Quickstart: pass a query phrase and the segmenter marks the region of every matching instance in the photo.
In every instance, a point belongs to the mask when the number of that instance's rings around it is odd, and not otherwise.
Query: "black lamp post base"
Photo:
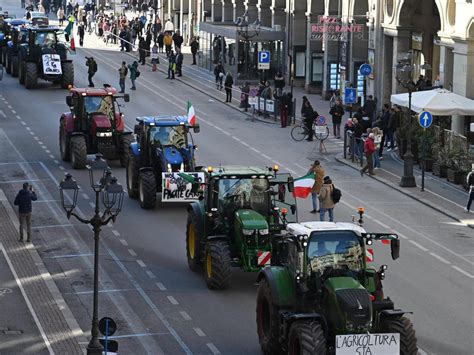
[[[90,344],[87,348],[87,355],[102,355],[104,350],[102,346],[100,344],[100,347],[91,347]]]
[[[418,186],[416,184],[415,177],[413,176],[402,176],[399,186],[402,187],[414,187]]]

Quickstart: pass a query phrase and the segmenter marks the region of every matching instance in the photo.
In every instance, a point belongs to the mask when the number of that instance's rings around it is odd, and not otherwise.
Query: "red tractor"
[[[70,94],[65,99],[70,109],[69,113],[63,113],[60,119],[59,133],[60,153],[63,161],[71,161],[73,169],[81,169],[86,167],[88,154],[101,153],[105,159],[119,159],[122,167],[126,166],[130,144],[133,140],[132,132],[125,132],[124,116],[120,111],[120,106],[117,102],[117,98],[123,98],[125,102],[129,102],[129,95],[117,96],[115,88],[106,85],[102,88],[70,88]]]

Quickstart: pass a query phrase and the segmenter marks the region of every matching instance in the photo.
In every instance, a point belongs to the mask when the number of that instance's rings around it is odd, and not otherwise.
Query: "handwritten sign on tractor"
[[[344,39],[344,36],[351,33],[355,35],[357,38],[361,39],[363,38],[364,26],[363,24],[351,23],[343,23],[340,17],[336,16],[325,16],[322,15],[318,16],[318,22],[311,24],[311,40],[320,40],[336,41]]]
[[[355,355],[353,354],[362,355],[400,355],[400,333],[372,334],[365,334],[358,334],[336,335],[336,341],[335,345],[336,349],[336,355]]]
[[[180,176],[178,172],[174,172],[172,173],[162,173],[162,202],[188,202],[198,200],[200,193],[197,191],[193,191],[193,187],[191,183],[184,178]],[[204,172],[186,172],[186,174],[192,176],[194,179],[196,181],[203,184],[205,181],[205,177]]]
[[[59,55],[57,54],[44,54],[42,55],[43,67],[43,73],[46,75],[61,75],[62,73],[61,60]]]

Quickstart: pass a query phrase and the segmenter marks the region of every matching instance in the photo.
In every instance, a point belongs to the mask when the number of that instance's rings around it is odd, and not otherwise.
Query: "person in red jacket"
[[[375,135],[372,133],[370,133],[364,144],[364,152],[366,159],[366,164],[360,171],[361,177],[368,170],[370,175],[375,175],[373,171],[373,155],[376,150],[375,141],[374,143]]]

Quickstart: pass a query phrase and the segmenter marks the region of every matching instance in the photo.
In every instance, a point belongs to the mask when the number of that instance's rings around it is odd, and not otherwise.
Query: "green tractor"
[[[399,255],[400,241],[396,234],[368,233],[362,228],[363,209],[359,209],[360,219],[355,223],[311,222],[288,224],[286,232],[277,238],[271,266],[264,268],[256,278],[259,283],[256,312],[257,328],[261,348],[265,354],[369,354],[391,354],[416,355],[418,351],[416,337],[412,322],[404,315],[408,312],[395,308],[393,301],[389,298],[384,296],[382,284],[387,266],[383,264],[378,270],[368,265],[368,261],[373,260],[372,243],[390,244],[392,260],[397,259]]]
[[[270,168],[223,166],[214,171],[213,167],[208,167],[201,200],[189,204],[186,235],[187,258],[190,269],[196,271],[203,269],[206,283],[209,289],[221,290],[227,288],[230,283],[232,267],[240,267],[246,272],[257,272],[270,263],[272,255],[272,236],[285,229],[287,222],[296,222],[297,218],[296,203],[292,193],[293,187],[293,178],[288,173],[278,173],[278,166]]]

